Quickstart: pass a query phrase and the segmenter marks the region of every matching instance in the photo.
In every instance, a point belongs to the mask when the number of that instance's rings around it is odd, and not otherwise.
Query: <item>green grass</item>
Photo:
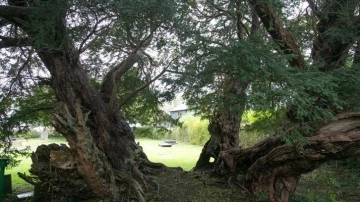
[[[14,167],[6,168],[5,171],[5,175],[10,173],[12,180],[12,187],[14,192],[17,193],[25,192],[31,190],[32,190],[33,186],[25,182],[23,179],[19,178],[17,174],[18,172],[23,173],[29,174],[29,170],[31,166],[31,158],[29,157],[22,157],[18,159],[22,161],[20,163],[18,166]],[[44,144],[58,143],[59,144],[63,143],[65,144],[66,143],[65,139],[61,138],[49,138],[48,140],[36,139],[22,139],[22,143],[21,147],[24,147],[29,146],[33,152],[34,151],[36,150],[37,146]]]
[[[185,170],[189,170],[194,167],[202,148],[201,146],[192,145],[180,143],[168,148],[169,147],[162,147],[158,146],[161,142],[160,140],[140,139],[135,140],[140,143],[148,157],[151,161],[164,163],[166,165],[172,167],[181,167]],[[32,190],[33,187],[18,177],[17,172],[27,173],[31,166],[31,161],[30,157],[22,157],[19,165],[15,167],[6,169],[4,174],[11,174],[13,191],[16,193],[26,192],[27,191]],[[59,138],[51,138],[47,140],[36,139],[32,139],[22,140],[22,147],[30,146],[33,151],[35,151],[37,147],[42,144],[61,143],[66,143],[65,139]]]
[[[345,201],[357,201],[356,199],[360,198],[358,191],[360,188],[360,177],[359,170],[349,169],[339,166],[335,166],[323,165],[318,169],[308,174],[302,176],[301,180],[294,197],[293,198],[292,202],[301,201],[339,201],[338,199]],[[159,145],[162,141],[158,140],[144,139],[136,139],[140,144],[150,160],[154,162],[160,162],[171,167],[181,167],[185,170],[189,170],[193,168],[201,152],[202,146],[192,145],[182,143],[176,144],[171,147],[160,147]],[[31,165],[31,159],[23,157],[19,166],[10,169],[6,169],[5,174],[12,174],[13,193],[19,193],[32,190],[33,187],[25,182],[17,176],[17,172],[27,173]],[[46,141],[38,139],[31,139],[27,140],[24,140],[22,146],[30,146],[34,151],[38,145],[53,143],[66,143],[64,139],[50,139]]]
[[[150,160],[154,162],[160,162],[170,167],[181,167],[185,170],[189,170],[194,167],[199,156],[202,148],[202,146],[185,144],[181,143],[176,144],[171,147],[159,147],[160,140],[140,139],[135,140],[141,143],[140,144]]]
[[[334,162],[329,162],[324,164],[319,168],[307,174],[305,174],[301,177],[299,185],[297,188],[296,195],[292,201],[293,202],[301,201],[302,202],[324,202],[347,201],[359,201],[360,195],[360,173],[360,169],[356,168],[347,168],[343,166],[338,166],[334,165]]]

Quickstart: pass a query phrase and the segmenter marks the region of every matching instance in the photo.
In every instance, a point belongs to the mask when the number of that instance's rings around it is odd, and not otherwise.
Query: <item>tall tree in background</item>
[[[184,39],[181,45],[185,59],[182,65],[183,69],[178,69],[174,72],[180,76],[176,77],[178,87],[183,87],[184,91],[184,96],[191,107],[201,114],[210,119],[210,124],[208,128],[211,136],[204,147],[197,163],[195,169],[211,168],[213,165],[210,158],[218,159],[219,152],[240,147],[239,132],[242,114],[243,114],[247,100],[246,90],[252,81],[261,77],[272,68],[267,65],[261,66],[261,62],[258,56],[271,58],[271,49],[264,44],[261,34],[257,32],[259,27],[259,21],[257,16],[252,10],[249,4],[239,1],[223,1],[219,2],[207,1],[198,1],[196,2],[190,2],[188,5],[190,11],[184,20],[190,30],[185,30]]]
[[[44,85],[50,86],[49,95],[53,94],[57,104],[50,119],[57,131],[65,137],[76,160],[77,171],[85,180],[95,195],[100,198],[118,201],[134,198],[140,201],[145,201],[145,192],[155,185],[150,180],[140,169],[157,165],[150,163],[141,149],[135,142],[134,137],[129,126],[121,112],[124,106],[140,91],[147,88],[162,71],[153,69],[158,66],[165,66],[166,57],[160,61],[152,57],[147,53],[147,49],[157,49],[164,48],[165,43],[158,43],[163,36],[163,24],[171,20],[175,10],[175,1],[109,1],[105,2],[91,1],[22,1],[20,5],[15,1],[8,1],[10,5],[3,1],[0,7],[0,19],[1,25],[0,46],[2,53],[2,75],[8,75],[10,83],[2,83],[2,97],[3,101],[12,96],[25,97],[33,95],[33,87]],[[129,78],[136,78],[135,85],[128,85]]]

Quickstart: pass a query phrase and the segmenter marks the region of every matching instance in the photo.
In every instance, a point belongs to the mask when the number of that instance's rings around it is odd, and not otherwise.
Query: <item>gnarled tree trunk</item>
[[[141,149],[135,142],[134,137],[129,126],[121,115],[117,110],[116,106],[109,103],[105,103],[101,95],[93,89],[88,80],[83,76],[84,74],[80,64],[67,61],[67,57],[72,58],[70,49],[62,53],[66,56],[58,56],[57,54],[40,52],[38,53],[52,73],[52,86],[55,91],[55,95],[60,102],[54,110],[52,122],[58,132],[64,135],[68,142],[72,151],[76,158],[76,167],[78,172],[86,181],[99,198],[110,198],[113,200],[121,200],[129,193],[140,201],[145,201],[145,194],[146,190],[149,186],[149,180],[143,175],[139,169],[140,164],[148,161]]]
[[[335,159],[342,159],[356,156],[360,156],[360,112],[355,113],[346,113],[338,115],[338,120],[325,125],[318,130],[314,136],[306,138],[307,144],[302,146],[300,144],[286,145],[277,137],[272,137],[261,142],[250,148],[244,149],[235,149],[222,152],[219,155],[224,164],[237,173],[246,173],[246,186],[250,192],[263,191],[267,192],[269,201],[289,201],[290,196],[292,195],[302,174],[309,172],[317,168],[322,164],[327,161]]]
[[[61,133],[67,140],[75,160],[77,171],[98,198],[116,201],[135,199],[139,201],[146,201],[146,191],[152,188],[150,179],[145,176],[140,169],[155,165],[150,163],[140,147],[136,144],[130,128],[112,98],[116,95],[116,80],[137,61],[136,52],[139,48],[131,53],[128,58],[121,63],[105,78],[103,93],[96,90],[91,84],[83,66],[79,61],[78,51],[75,51],[73,43],[68,37],[65,19],[67,8],[63,1],[54,1],[49,8],[45,7],[38,10],[31,8],[5,7],[8,12],[7,20],[19,26],[32,40],[34,48],[51,75],[51,86],[59,103],[55,108],[51,120],[57,132]],[[36,27],[31,25],[36,23],[47,23],[50,28],[40,32]],[[19,15],[19,11],[25,11]],[[50,20],[44,22],[44,18]]]
[[[218,158],[219,152],[240,148],[239,135],[240,129],[241,117],[244,111],[246,99],[245,91],[247,87],[247,83],[241,83],[238,81],[230,79],[230,81],[224,85],[224,106],[221,108],[216,110],[211,117],[208,129],[210,133],[210,139],[206,143],[203,148],[199,158],[194,169],[196,170],[203,169],[211,169]],[[237,97],[237,100],[229,100],[229,96],[231,98]],[[214,162],[210,162],[210,158],[214,158]]]

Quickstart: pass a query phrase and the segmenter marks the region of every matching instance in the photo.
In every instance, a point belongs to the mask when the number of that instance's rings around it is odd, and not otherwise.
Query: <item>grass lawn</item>
[[[320,168],[302,177],[294,198],[290,201],[295,202],[300,201],[302,202],[309,201],[340,201],[359,201],[360,195],[358,191],[360,187],[359,178],[358,170],[347,169],[324,165]],[[142,139],[137,139],[144,151],[152,162],[160,162],[170,167],[181,167],[185,170],[190,170],[194,167],[203,146],[192,145],[180,143],[176,144],[171,147],[160,147],[159,145],[162,141],[158,140]],[[6,169],[5,174],[12,174],[12,182],[13,190],[14,194],[30,191],[34,188],[18,177],[17,172],[28,173],[31,163],[30,158],[23,157],[19,166]],[[64,139],[51,139],[47,140],[33,139],[28,140],[23,140],[23,146],[30,146],[34,151],[40,144],[61,143],[66,143]]]
[[[158,146],[161,142],[160,140],[140,139],[135,140],[140,143],[148,157],[151,161],[164,163],[166,165],[172,167],[181,167],[185,170],[189,170],[194,167],[203,146],[190,145],[181,143],[174,145],[171,147],[162,147]],[[12,185],[14,193],[20,193],[32,190],[33,187],[18,177],[17,172],[25,173],[29,173],[28,171],[31,165],[31,161],[30,157],[22,157],[20,165],[16,167],[6,169],[4,174],[11,174],[12,180]],[[42,144],[61,143],[66,143],[65,139],[57,138],[55,139],[51,138],[47,140],[35,139],[22,140],[22,147],[30,146],[33,151],[35,151],[37,147]]]
[[[140,143],[140,146],[142,146],[144,151],[147,155],[150,160],[154,162],[160,162],[170,167],[181,167],[185,170],[190,170],[194,167],[199,156],[202,148],[202,146],[185,144],[181,143],[176,144],[171,147],[159,147],[160,140],[140,139],[135,140]]]
[[[17,172],[25,173],[29,174],[28,170],[30,169],[31,165],[31,158],[29,157],[22,157],[18,159],[22,161],[20,163],[18,166],[10,168],[6,168],[5,171],[5,175],[7,174],[11,174],[13,192],[16,193],[20,193],[29,191],[33,189],[33,186],[25,182],[25,181],[18,177]],[[59,144],[63,143],[65,144],[66,143],[65,139],[61,138],[49,138],[48,140],[36,139],[22,139],[21,142],[21,147],[25,147],[28,146],[34,151],[36,150],[37,146],[44,144],[58,143]]]

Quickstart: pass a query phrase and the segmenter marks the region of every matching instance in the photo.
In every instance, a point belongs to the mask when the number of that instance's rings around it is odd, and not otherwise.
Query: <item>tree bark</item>
[[[268,192],[268,201],[288,201],[295,190],[298,182],[302,174],[309,172],[317,168],[325,162],[335,159],[342,159],[356,156],[360,156],[360,112],[354,113],[346,113],[338,115],[337,120],[327,124],[318,129],[314,136],[306,138],[307,144],[303,146],[299,144],[285,145],[280,138],[274,137],[265,140],[250,148],[244,149],[236,149],[220,152],[220,159],[224,164],[231,169],[239,173],[245,171],[246,175],[246,186],[250,192],[263,191]]]
[[[278,20],[270,7],[267,3],[263,1],[253,0],[249,0],[250,3],[254,8],[257,14],[260,18],[266,29],[271,36],[278,45],[280,51],[287,55],[293,55],[293,58],[289,58],[289,64],[293,67],[297,67],[301,69],[306,69],[306,64],[303,56],[298,45],[292,35],[284,26],[279,19]]]
[[[346,61],[349,51],[352,45],[356,41],[353,41],[353,37],[339,36],[336,32],[350,32],[355,25],[355,18],[354,14],[356,6],[356,2],[350,2],[345,0],[341,0],[337,1],[329,0],[330,1],[323,2],[319,10],[315,10],[319,19],[319,21],[316,26],[317,34],[316,38],[313,43],[312,54],[312,58],[314,62],[320,65],[319,69],[324,72],[332,71],[344,65]]]
[[[148,160],[144,152],[135,142],[134,137],[128,124],[122,116],[115,103],[111,101],[117,85],[109,87],[105,97],[92,86],[82,65],[79,61],[73,43],[67,36],[67,31],[65,19],[67,6],[62,2],[55,1],[56,6],[52,5],[52,9],[56,8],[56,12],[37,11],[43,14],[39,16],[35,15],[30,16],[22,14],[14,18],[10,12],[6,19],[17,24],[32,40],[35,50],[51,74],[51,86],[59,103],[55,108],[51,120],[57,132],[61,133],[68,142],[72,153],[75,157],[77,171],[98,198],[116,201],[135,199],[139,201],[146,201],[146,191],[154,187],[152,181],[140,171],[140,168],[153,167],[164,167],[163,165],[153,164]],[[122,74],[136,61],[136,55],[132,55],[113,71],[119,72],[115,76]],[[48,23],[52,28],[39,33],[35,26],[28,26],[35,23]],[[112,81],[105,79],[105,86]],[[52,19],[49,23],[44,19]]]
[[[243,113],[245,108],[246,96],[245,91],[247,87],[248,83],[241,83],[238,81],[233,79],[229,79],[224,85],[224,103],[222,108],[216,110],[211,117],[210,122],[208,128],[210,135],[210,139],[206,143],[203,148],[199,158],[194,169],[196,170],[213,168],[214,163],[209,161],[212,157],[215,163],[217,162],[218,156],[220,152],[240,147],[239,134],[241,119]],[[228,98],[236,97],[236,101]]]

